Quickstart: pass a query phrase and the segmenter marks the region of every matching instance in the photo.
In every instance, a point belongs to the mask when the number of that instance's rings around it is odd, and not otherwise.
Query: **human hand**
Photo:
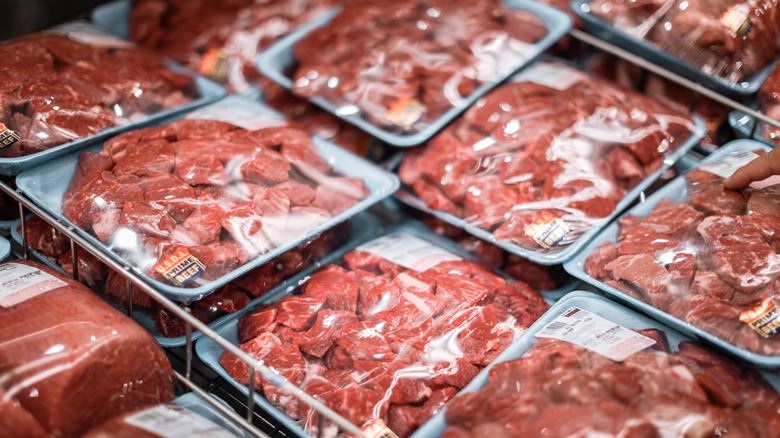
[[[740,168],[731,176],[723,181],[723,184],[726,189],[735,190],[743,189],[751,183],[755,181],[760,181],[774,175],[780,175],[780,149],[775,148],[757,158]]]

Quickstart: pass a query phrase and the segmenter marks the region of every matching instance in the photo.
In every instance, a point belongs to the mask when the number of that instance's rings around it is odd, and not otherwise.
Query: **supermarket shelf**
[[[578,29],[571,29],[569,35],[585,43],[616,56],[665,78],[689,89],[700,95],[704,96],[725,106],[741,111],[750,116],[780,129],[780,121],[771,118],[760,112],[750,108],[736,101],[711,90],[695,82],[674,73],[612,44]],[[693,110],[696,103],[694,100],[691,110]]]
[[[35,204],[19,191],[14,189],[4,182],[0,181],[0,189],[19,203],[23,241],[23,256],[28,259],[26,225],[24,212],[25,208],[49,223],[70,239],[74,267],[78,265],[75,261],[78,250],[85,250],[127,279],[129,291],[127,313],[132,316],[132,297],[134,289],[139,289],[179,318],[186,322],[185,366],[183,375],[177,373],[177,378],[188,387],[197,387],[201,389],[198,384],[192,381],[193,344],[191,336],[193,330],[199,330],[246,363],[249,369],[249,393],[246,404],[247,412],[245,424],[249,432],[258,437],[267,437],[269,436],[251,424],[254,410],[253,399],[255,389],[253,384],[255,372],[260,372],[262,376],[275,384],[283,391],[296,397],[349,434],[364,438],[365,436],[360,428],[351,423],[329,408],[280,376],[222,337],[205,324],[190,315],[189,309],[181,308],[144,281],[129,268],[116,261],[75,232],[74,227],[64,225]],[[211,397],[205,399],[218,408],[220,403]],[[78,279],[77,267],[72,275]]]

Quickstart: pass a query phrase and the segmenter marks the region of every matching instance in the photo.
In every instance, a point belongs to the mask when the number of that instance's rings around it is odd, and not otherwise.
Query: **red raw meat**
[[[266,307],[250,313],[240,320],[238,324],[239,334],[239,342],[244,343],[256,337],[262,333],[270,330],[274,327],[277,314],[277,309],[274,307]]]
[[[190,186],[169,173],[149,173],[148,180],[145,190],[145,200],[146,204],[152,207],[159,207],[165,210],[169,214],[178,222],[182,222],[196,209],[196,197],[195,190]]]
[[[338,344],[345,349],[353,360],[372,360],[379,361],[391,359],[394,354],[381,331],[377,325],[370,322],[360,321],[344,325],[338,337]]]
[[[84,184],[78,194],[74,195],[72,201],[67,210],[68,217],[75,225],[87,230],[91,228],[92,214],[98,211],[122,206],[126,201],[134,201],[143,202],[143,193],[140,187],[134,183],[126,182],[121,183],[109,172],[96,169],[87,176]]]
[[[241,167],[241,174],[244,181],[262,185],[274,184],[283,182],[289,179],[289,173],[291,169],[290,163],[282,157],[279,153],[269,150],[264,150],[256,155],[252,160],[244,163]]]
[[[324,293],[327,297],[326,301],[329,308],[335,310],[340,310],[349,311],[353,313],[357,311],[358,294],[359,288],[356,275],[355,274],[335,265],[329,265],[329,266],[313,275],[302,287],[304,293],[310,292],[319,294]]]
[[[109,271],[108,267],[97,258],[90,253],[83,249],[77,250],[78,275],[80,282],[89,282],[102,281],[106,279]],[[58,257],[58,261],[63,270],[71,276],[73,271],[72,254],[69,249],[67,252]]]
[[[482,282],[466,278],[456,275],[445,275],[437,279],[436,286],[436,296],[445,300],[447,306],[445,310],[449,313],[456,309],[471,308],[482,300],[494,290]]]
[[[677,240],[667,235],[638,229],[628,232],[620,241],[618,245],[618,250],[621,255],[636,254],[641,254],[646,253],[651,254],[662,253],[673,249],[677,247],[679,243]]]
[[[293,296],[285,298],[277,304],[278,313],[276,319],[277,323],[284,325],[296,331],[301,331],[310,328],[316,318],[316,313],[325,306],[326,298],[326,294],[322,292],[315,292],[298,296]]]
[[[173,218],[162,210],[156,209],[139,202],[125,202],[120,219],[120,225],[134,230],[140,233],[146,234],[153,237],[163,239],[167,238],[175,226],[176,222]]]
[[[584,269],[587,274],[596,279],[601,279],[607,276],[607,273],[604,269],[605,266],[617,258],[619,254],[617,247],[611,242],[604,242],[595,249],[593,251],[584,264]]]
[[[441,389],[434,390],[422,406],[402,405],[403,406],[393,405],[388,411],[388,427],[400,436],[409,436],[415,430],[440,411],[445,404],[457,394],[457,389],[453,387],[445,387]]]
[[[658,309],[665,310],[671,303],[673,297],[669,293],[668,287],[671,281],[671,277],[667,269],[656,260],[652,255],[646,254],[624,255],[605,265],[604,269],[612,275],[617,280],[625,280],[638,288],[644,296],[646,301]]]
[[[311,328],[306,331],[295,334],[293,338],[295,343],[300,347],[301,351],[312,356],[322,358],[327,351],[333,346],[335,334],[346,324],[357,322],[358,319],[354,312],[338,310],[336,311],[326,309],[317,313],[316,320]]]
[[[69,239],[55,228],[37,216],[25,220],[28,245],[33,248],[50,257],[58,257],[69,250],[70,245]],[[21,233],[21,226],[16,229]]]

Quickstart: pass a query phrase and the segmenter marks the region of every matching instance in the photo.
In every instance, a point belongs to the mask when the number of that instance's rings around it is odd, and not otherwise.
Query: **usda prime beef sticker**
[[[34,267],[27,265],[12,263],[0,265],[0,307],[9,307],[41,294],[45,293],[51,290],[67,286],[67,283],[53,276]]]

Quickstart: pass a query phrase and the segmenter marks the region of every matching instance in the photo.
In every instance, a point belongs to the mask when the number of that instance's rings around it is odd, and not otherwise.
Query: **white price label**
[[[165,438],[176,438],[180,437],[197,438],[229,438],[234,436],[223,429],[192,412],[176,406],[161,405],[132,415],[125,418],[124,422]]]
[[[755,159],[759,156],[752,152],[740,152],[742,153],[733,154],[716,161],[702,165],[700,169],[724,178],[728,178],[737,170]]]
[[[427,241],[405,233],[395,233],[374,240],[357,248],[358,250],[371,253],[410,269],[422,272],[444,261],[457,261],[463,259]]]
[[[629,357],[633,354],[655,344],[655,340],[635,332],[585,310],[575,307],[571,307],[557,317],[540,331],[536,333],[536,337],[557,339],[577,345],[616,361],[622,361]]]
[[[284,123],[276,114],[269,112],[267,114],[255,112],[227,105],[218,104],[202,108],[192,112],[185,117],[188,119],[211,120],[226,122],[248,130],[256,130],[283,125]]]
[[[41,270],[31,266],[13,263],[0,265],[0,307],[10,307],[31,298],[54,289],[67,286],[67,283]]]
[[[528,67],[517,74],[512,78],[512,82],[531,82],[561,91],[565,91],[575,84],[587,78],[585,74],[563,65],[545,62],[538,62]]]

